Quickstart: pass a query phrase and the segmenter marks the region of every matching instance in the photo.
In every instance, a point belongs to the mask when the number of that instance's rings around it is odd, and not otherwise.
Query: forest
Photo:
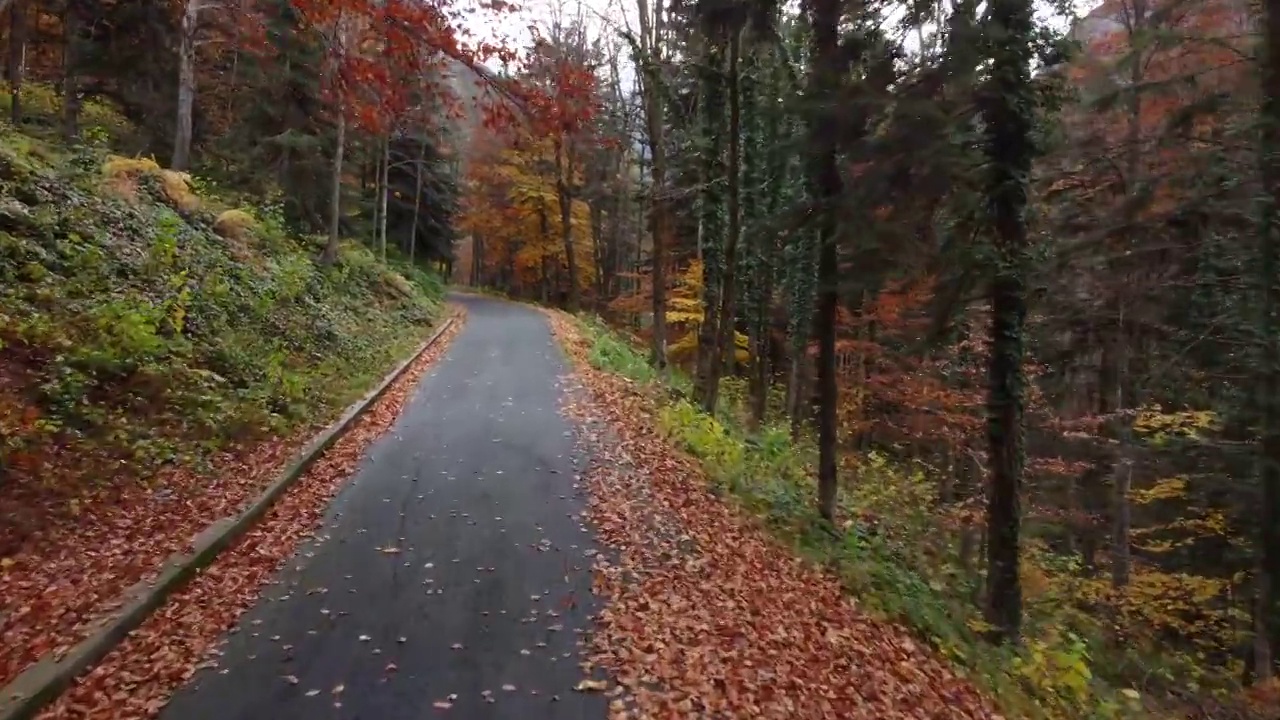
[[[1272,69],[1265,59],[1276,21],[1258,3],[1109,0],[1081,12],[1020,2],[809,2],[800,7],[744,2],[638,3],[603,25],[579,9],[549,27],[524,73],[576,114],[477,136],[463,183],[455,280],[604,317],[677,389],[675,413],[705,411],[758,446],[782,430],[804,460],[805,504],[832,529],[873,537],[861,552],[882,554],[857,587],[964,665],[981,665],[966,637],[1022,646],[1020,680],[1040,690],[1040,708],[1073,717],[1098,712],[1101,685],[1156,699],[1160,717],[1194,708],[1205,717],[1234,717],[1219,700],[1272,688],[1280,636],[1276,398],[1276,276],[1271,176]],[[594,93],[589,113],[577,111],[584,72]]]
[[[386,362],[387,343],[437,309],[403,285],[432,285],[427,268],[471,287],[602,319],[594,360],[635,359],[671,390],[663,425],[713,462],[730,492],[756,475],[795,482],[746,499],[788,536],[838,550],[845,586],[870,608],[903,625],[993,693],[1026,696],[1009,717],[1275,717],[1280,646],[1280,54],[1280,1],[1109,0],[1083,8],[1007,0],[806,0],[800,7],[757,0],[622,0],[598,11],[564,2],[539,18],[522,46],[471,36],[466,19],[497,23],[519,11],[502,0],[0,0],[7,86],[1,179],[0,236],[5,286],[40,285],[44,252],[9,242],[51,192],[36,165],[56,162],[172,204],[165,223],[203,223],[187,192],[232,199],[210,225],[246,265],[267,268],[272,282],[218,306],[219,323],[246,311],[254,294],[288,294],[289,272],[330,274],[325,298],[299,297],[314,324],[293,328],[288,312],[262,309],[254,337],[297,337],[260,351],[277,365],[265,372],[249,367],[259,346],[218,323],[207,347],[167,342],[205,320],[174,274],[156,276],[158,316],[72,314],[76,335],[12,319],[49,305],[47,291],[0,291],[0,348],[31,402],[0,392],[0,504],[24,519],[0,533],[0,553],[22,545],[42,522],[77,523],[78,499],[26,516],[27,489],[68,446],[145,467],[213,453],[227,437],[173,449],[160,426],[126,434],[139,371],[190,359],[235,379],[219,348],[243,342],[244,389],[217,402],[237,441],[301,423],[315,392],[355,362]],[[238,256],[235,225],[289,237],[288,262]],[[361,290],[397,309],[393,322],[364,306],[326,309],[355,276]],[[111,414],[89,417],[73,398],[122,393]],[[53,369],[38,364],[89,337],[100,344]],[[133,265],[92,276],[92,283],[138,284]],[[5,636],[55,643],[27,627],[3,612]],[[153,390],[165,402],[210,398],[196,388]],[[33,659],[14,649],[0,666],[7,681]],[[383,336],[345,341],[376,316]],[[102,241],[108,249],[118,220],[103,214]]]

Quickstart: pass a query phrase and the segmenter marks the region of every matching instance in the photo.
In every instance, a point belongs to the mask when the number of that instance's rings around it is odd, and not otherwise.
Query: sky
[[[528,29],[529,25],[541,25],[559,9],[561,13],[582,15],[588,24],[598,32],[616,36],[619,30],[636,27],[636,0],[525,0],[520,11],[497,16],[483,11],[470,15],[463,26],[477,40],[487,40],[518,48],[526,47],[533,37]],[[1072,0],[1076,15],[1082,16],[1102,0]],[[629,59],[624,57],[622,61],[624,87],[631,87],[633,75]],[[1037,14],[1044,19],[1049,19],[1053,14],[1048,3],[1036,0]],[[1066,28],[1070,20],[1056,17],[1054,24]],[[904,43],[910,48],[915,44],[915,37],[909,34]],[[476,0],[463,0],[470,3]]]

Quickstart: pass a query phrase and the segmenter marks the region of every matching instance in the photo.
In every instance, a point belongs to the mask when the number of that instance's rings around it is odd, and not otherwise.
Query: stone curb
[[[370,392],[347,408],[337,421],[310,441],[287,468],[239,514],[218,519],[193,538],[191,553],[176,553],[166,560],[157,576],[152,581],[141,581],[123,594],[120,612],[100,621],[93,632],[59,658],[48,655],[30,666],[0,691],[0,720],[28,720],[56,698],[84,671],[98,662],[201,569],[207,566],[260,518],[274,503],[393,383],[455,323],[457,315],[451,315],[410,357],[394,369]]]

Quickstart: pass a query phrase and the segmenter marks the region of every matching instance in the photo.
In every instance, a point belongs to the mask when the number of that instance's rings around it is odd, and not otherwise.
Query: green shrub
[[[44,447],[118,458],[141,476],[157,463],[196,461],[226,444],[291,430],[333,416],[420,341],[440,314],[443,290],[440,280],[401,263],[390,269],[357,245],[345,245],[337,268],[320,268],[307,241],[289,237],[274,207],[241,210],[255,220],[252,242],[231,243],[214,232],[216,214],[195,211],[182,215],[171,208],[173,188],[140,182],[135,197],[126,199],[98,192],[96,182],[81,183],[73,162],[27,136],[0,129],[0,168],[21,168],[0,175],[13,219],[0,235],[0,361],[21,369],[32,379],[21,395],[41,420],[10,440],[32,453]],[[137,164],[116,159],[114,168],[122,176]],[[182,186],[194,192],[210,187],[194,181]],[[104,161],[99,154],[91,165],[95,174]]]

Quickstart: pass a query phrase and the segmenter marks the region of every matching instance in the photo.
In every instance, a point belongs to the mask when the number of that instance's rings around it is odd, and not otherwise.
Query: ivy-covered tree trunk
[[[771,175],[776,166],[776,148],[781,139],[778,135],[778,112],[776,107],[763,108],[760,91],[762,84],[766,95],[778,92],[771,81],[776,62],[763,63],[766,58],[757,54],[744,72],[742,82],[743,145],[742,150],[742,204],[745,286],[743,296],[752,359],[749,380],[750,422],[758,428],[765,418],[771,369],[770,360],[770,311],[773,301],[773,285],[776,273],[776,233],[768,231],[764,227],[776,214],[785,179],[782,174]]]
[[[700,77],[701,92],[699,111],[701,121],[700,138],[702,161],[699,211],[703,272],[703,319],[698,331],[697,368],[697,399],[704,411],[714,412],[718,379],[718,364],[717,345],[722,273],[721,251],[725,238],[723,180],[725,176],[722,140],[723,136],[724,100],[723,51],[718,38],[706,38]]]
[[[989,33],[991,52],[991,75],[984,96],[985,151],[988,159],[987,197],[994,253],[989,289],[991,311],[990,350],[988,369],[987,428],[991,472],[987,504],[988,568],[985,619],[993,628],[993,640],[1015,641],[1021,632],[1022,598],[1019,574],[1021,481],[1024,467],[1023,424],[1025,377],[1023,364],[1026,297],[1024,274],[1029,240],[1027,224],[1028,181],[1034,150],[1032,139],[1035,100],[1029,76],[1033,19],[1030,0],[991,0]]]
[[[839,43],[840,0],[810,0],[812,59],[810,89],[811,102],[824,103],[813,107],[813,121],[810,126],[810,183],[818,217],[818,251],[816,331],[819,346],[818,371],[819,418],[818,511],[825,520],[834,523],[838,497],[837,452],[837,419],[838,393],[835,351],[837,310],[839,302],[836,204],[842,190],[842,182],[838,166],[836,138],[838,134],[834,104],[839,86],[842,62]]]
[[[1280,647],[1280,240],[1277,236],[1280,232],[1280,0],[1265,0],[1263,83],[1261,175],[1264,187],[1263,206],[1259,222],[1261,314],[1259,326],[1260,350],[1258,361],[1259,376],[1257,384],[1261,415],[1260,479],[1262,484],[1263,506],[1261,514],[1262,595],[1260,611],[1265,628],[1263,641],[1269,642],[1273,663]],[[1270,669],[1256,668],[1258,677],[1266,677]]]
[[[742,38],[742,29],[734,28],[728,42],[728,87],[729,105],[727,179],[727,221],[717,332],[714,355],[709,364],[705,404],[709,413],[713,412],[718,402],[718,392],[721,373],[734,362],[736,350],[735,304],[739,241],[742,233],[741,200],[741,79],[740,57]]]

